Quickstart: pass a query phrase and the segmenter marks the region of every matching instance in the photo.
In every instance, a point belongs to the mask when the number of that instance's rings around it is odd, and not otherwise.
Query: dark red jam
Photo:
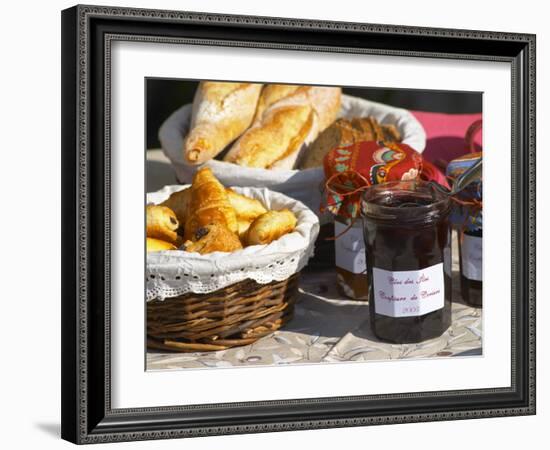
[[[374,185],[364,195],[363,206],[369,298],[370,323],[373,332],[379,339],[396,343],[408,343],[419,342],[440,336],[451,324],[451,230],[448,217],[450,205],[448,197],[424,182],[410,181],[401,181]]]
[[[482,307],[482,249],[481,245],[482,239],[482,229],[471,231],[466,231],[459,235],[459,249],[460,279],[461,295],[465,302],[472,306],[478,307]]]

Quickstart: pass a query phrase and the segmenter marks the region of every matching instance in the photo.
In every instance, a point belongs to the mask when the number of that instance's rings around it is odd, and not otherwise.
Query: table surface
[[[393,344],[381,342],[372,334],[369,323],[369,312],[367,303],[345,299],[337,291],[335,270],[308,271],[301,276],[299,296],[296,303],[294,317],[284,328],[249,345],[216,352],[172,353],[147,352],[147,370],[269,365],[320,363],[332,363],[346,361],[364,361],[482,355],[482,310],[464,304],[461,298],[459,286],[457,239],[453,243],[453,292],[452,325],[441,337],[414,344]],[[147,191],[152,192],[168,184],[177,184],[172,169],[160,150],[148,151]]]
[[[453,283],[452,325],[441,337],[414,344],[393,344],[381,342],[372,334],[369,323],[369,308],[365,302],[344,299],[336,290],[336,280],[334,272],[307,273],[302,276],[299,297],[296,304],[294,318],[282,329],[249,345],[221,351],[188,353],[147,353],[147,370],[156,370],[194,368],[317,363],[330,363],[346,361],[364,361],[482,355],[482,310],[465,305],[460,298],[458,286],[458,273],[455,269]]]

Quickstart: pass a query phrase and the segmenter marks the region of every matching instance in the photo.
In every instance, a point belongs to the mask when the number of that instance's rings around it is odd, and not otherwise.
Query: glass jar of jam
[[[482,307],[482,202],[482,181],[481,177],[459,193],[454,199],[450,217],[451,223],[457,231],[459,247],[460,283],[461,295],[464,301],[471,306]],[[451,161],[446,169],[447,175],[451,180],[457,178],[482,158],[482,152],[477,152],[464,155]]]
[[[364,194],[362,204],[369,290],[370,323],[374,334],[381,340],[397,343],[414,343],[440,336],[451,325],[451,231],[449,219],[450,201],[448,197],[423,181],[395,181],[372,186]]]

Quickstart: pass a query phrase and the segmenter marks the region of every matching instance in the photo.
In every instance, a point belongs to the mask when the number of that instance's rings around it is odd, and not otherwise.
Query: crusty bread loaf
[[[258,103],[258,110],[253,124],[235,143],[227,154],[224,160],[248,167],[267,168],[292,168],[304,143],[313,141],[318,134],[334,121],[340,108],[341,89],[336,87],[273,85],[268,85],[263,90]]]
[[[190,130],[184,142],[184,160],[191,164],[201,164],[213,158],[245,131],[250,125],[253,120],[262,85],[250,83],[206,82],[201,82],[196,92],[193,104],[192,116]]]
[[[254,122],[261,118],[266,109],[275,103],[295,93],[300,87],[300,85],[274,84],[268,84],[263,87],[258,102]]]
[[[369,116],[364,118],[344,119],[339,119],[321,133],[309,147],[304,151],[299,164],[300,169],[305,169],[322,166],[325,155],[332,149],[353,144],[360,141],[381,140],[392,142],[400,141],[401,137],[396,127],[392,124],[386,125],[382,125],[373,117]]]

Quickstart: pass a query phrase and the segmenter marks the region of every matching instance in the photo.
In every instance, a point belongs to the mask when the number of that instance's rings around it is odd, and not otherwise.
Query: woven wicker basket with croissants
[[[265,188],[225,188],[208,168],[201,168],[195,175],[191,186],[170,186],[156,193],[148,194],[147,217],[147,333],[149,350],[178,351],[182,352],[220,350],[235,346],[249,344],[283,326],[291,317],[298,290],[299,273],[311,256],[319,227],[317,216],[300,202]]]

